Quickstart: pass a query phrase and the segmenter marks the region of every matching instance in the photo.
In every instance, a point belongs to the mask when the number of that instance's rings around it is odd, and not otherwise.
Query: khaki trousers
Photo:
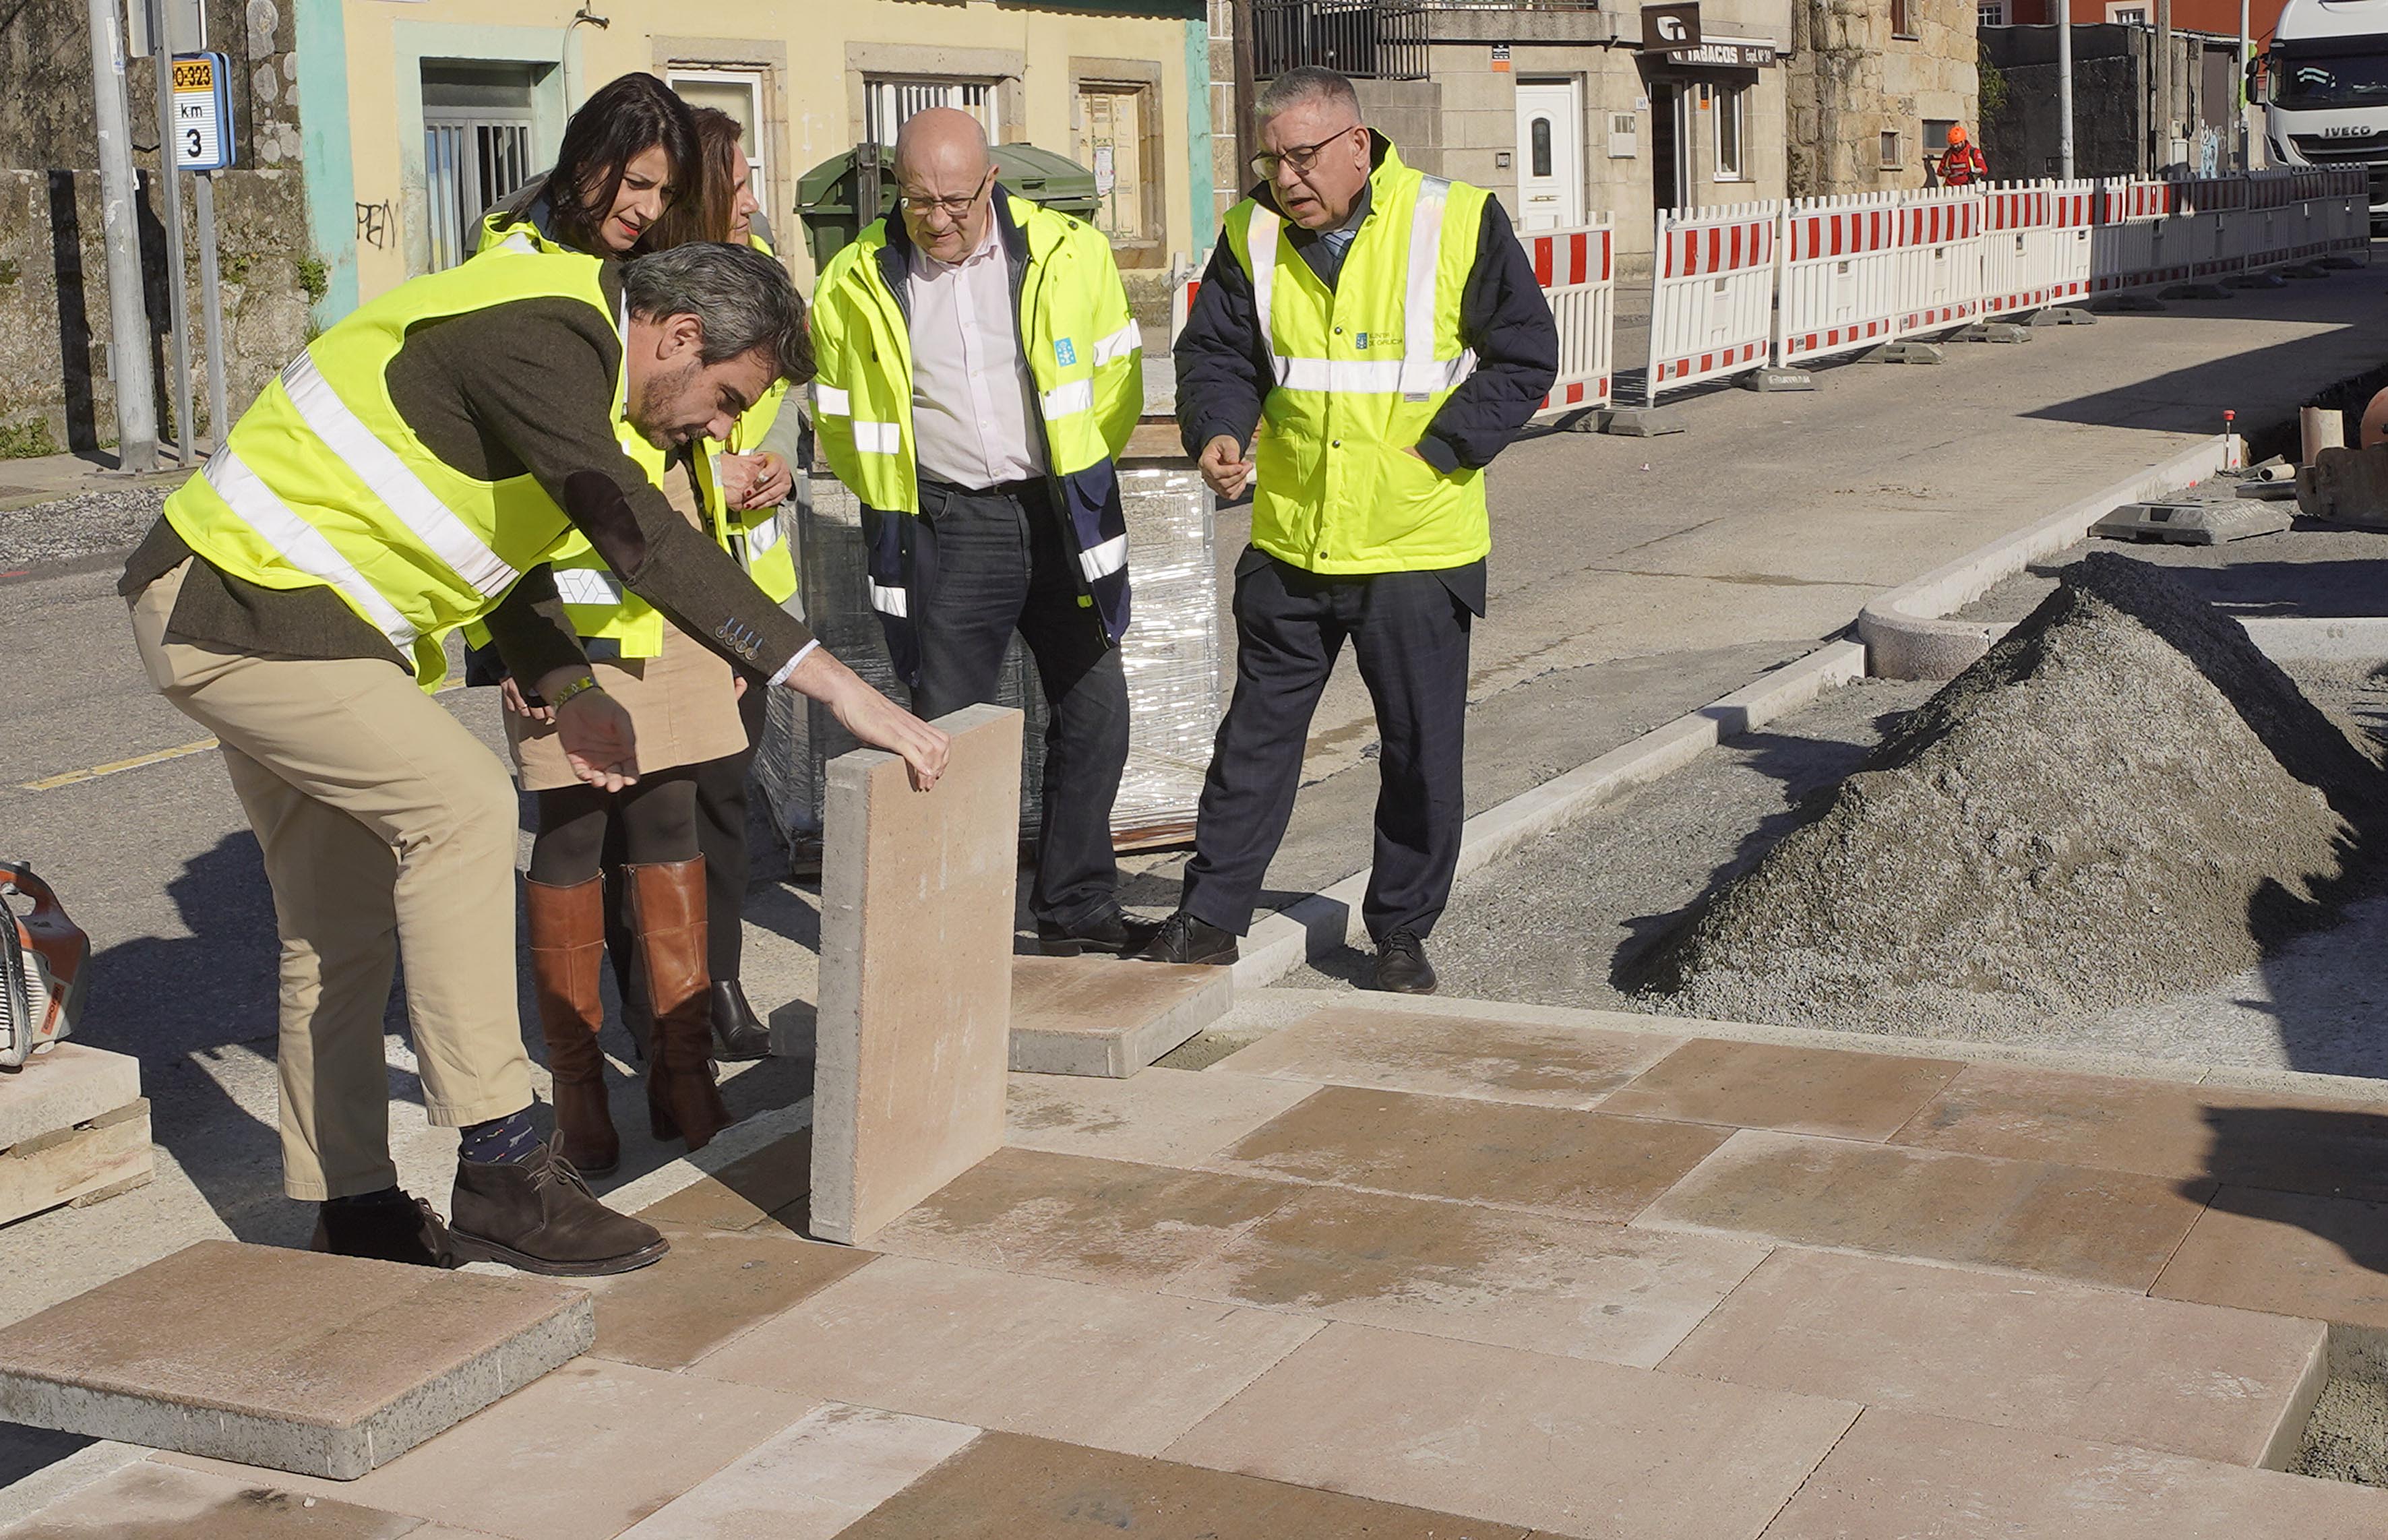
[[[375,1191],[398,1181],[388,1147],[388,1078],[382,1024],[399,957],[405,957],[411,1025],[430,1122],[452,1127],[508,1115],[531,1104],[530,1080],[515,1005],[515,792],[500,762],[404,670],[376,659],[319,660],[238,653],[168,640],[166,630],[188,563],[155,581],[132,602],[133,631],[150,681],[176,706],[213,733],[260,844],[274,900],[281,946],[279,1071],[286,1192],[312,1201]]]

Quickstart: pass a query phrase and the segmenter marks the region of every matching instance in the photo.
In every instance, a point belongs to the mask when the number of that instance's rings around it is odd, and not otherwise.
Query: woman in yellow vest
[[[746,742],[742,751],[697,767],[697,834],[707,878],[712,1018],[716,1056],[725,1060],[755,1060],[769,1053],[769,1035],[743,989],[743,908],[750,870],[747,838],[749,770],[766,722],[767,694],[748,681],[737,703]],[[707,441],[706,495],[710,531],[767,595],[785,607],[799,587],[792,548],[781,521],[781,507],[793,493],[794,469],[810,458],[802,412],[783,409],[789,390],[782,381],[768,390],[740,419],[729,442]],[[737,120],[713,108],[696,110],[706,200],[696,238],[726,240],[774,254],[753,223],[761,207]],[[618,960],[632,955],[624,935],[615,951]]]
[[[602,685],[629,710],[639,732],[641,780],[616,793],[584,784],[562,753],[549,710],[509,681],[505,727],[521,785],[536,796],[539,821],[526,886],[528,941],[565,1157],[584,1172],[603,1174],[618,1165],[619,1142],[609,1111],[598,1036],[605,1018],[597,985],[609,913],[629,907],[644,975],[640,988],[626,964],[616,969],[625,999],[641,992],[648,1024],[648,1099],[653,1134],[701,1148],[731,1119],[715,1081],[708,893],[696,824],[697,767],[744,753],[748,738],[736,704],[741,686],[726,662],[668,624],[662,614],[629,593],[584,539],[571,539],[550,559],[556,588]],[[566,132],[566,146],[603,140],[603,127],[579,130],[609,92],[641,113],[652,108],[673,124],[653,137],[692,148],[671,161],[671,202],[636,223],[612,217],[594,233],[610,250],[618,236],[652,249],[728,234],[696,226],[708,215],[725,227],[732,196],[713,185],[691,109],[648,76],[625,76],[591,99]],[[690,522],[729,543],[716,512],[710,458],[701,444],[670,455],[627,433],[622,448]],[[482,261],[561,248],[566,229],[542,195],[512,214],[495,210],[485,223]],[[604,872],[610,849],[620,878],[615,904],[607,904]],[[568,181],[562,155],[549,187]]]
[[[540,710],[510,709],[505,728],[524,788],[539,794],[540,827],[530,856],[530,948],[540,981],[540,1020],[556,1080],[556,1118],[573,1164],[602,1171],[619,1159],[596,1041],[605,1015],[594,987],[594,948],[607,945],[629,1017],[645,1014],[650,1039],[701,1036],[718,1058],[763,1058],[769,1037],[738,986],[738,936],[745,888],[745,770],[763,697],[622,585],[587,542],[571,542],[552,563],[558,592],[604,683],[640,724],[647,783],[629,793],[594,793],[570,777]],[[795,570],[779,536],[779,503],[788,488],[787,461],[718,452],[711,440],[670,462],[640,439],[622,444],[684,516],[730,552],[777,603],[795,592]],[[727,238],[755,208],[734,120],[710,111],[698,120],[695,167],[672,206],[641,235],[652,248]],[[635,979],[629,958],[654,959],[654,950],[623,921],[628,871],[662,862],[705,873],[705,915],[680,919],[705,931],[705,979]],[[663,1080],[650,1074],[650,1113],[659,1139],[678,1129],[696,1150],[730,1117],[717,1092],[691,1117],[661,1104]],[[725,825],[718,792],[735,772],[735,851],[718,880],[708,859],[722,845],[701,834]],[[502,250],[536,235],[492,222],[487,244]],[[666,998],[683,1001],[684,1023],[663,1020]],[[711,972],[727,933],[726,977]],[[606,874],[616,876],[616,902],[604,902]],[[784,391],[770,391],[756,409],[772,408]]]

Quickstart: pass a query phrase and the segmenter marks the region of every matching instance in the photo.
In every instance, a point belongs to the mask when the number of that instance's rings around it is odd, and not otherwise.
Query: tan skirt
[[[747,744],[733,689],[733,671],[719,656],[665,623],[661,653],[656,657],[596,663],[591,668],[597,682],[629,709],[635,727],[637,765],[641,771],[654,771],[720,758],[743,751]],[[579,785],[552,726],[504,712],[506,732],[522,787],[534,792]]]

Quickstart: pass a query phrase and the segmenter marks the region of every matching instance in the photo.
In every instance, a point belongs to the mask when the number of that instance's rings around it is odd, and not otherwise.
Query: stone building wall
[[[1792,0],[1793,36],[1787,83],[1789,102],[1788,185],[1791,197],[1866,192],[1925,185],[1924,157],[1940,146],[1926,142],[1925,123],[1958,121],[1978,130],[1977,8],[1973,0],[1907,0],[1907,36],[1893,33],[1892,6],[1882,0]],[[1897,166],[1885,165],[1882,134],[1899,134]]]
[[[115,397],[108,348],[109,309],[91,78],[91,43],[85,6],[53,1],[0,9],[0,458],[103,447],[115,441]],[[299,159],[295,32],[288,0],[207,0],[208,46],[230,57],[235,169],[215,178],[229,405],[236,414],[308,338],[310,299],[322,289],[322,269],[311,250]],[[128,62],[127,86],[140,188],[137,215],[161,438],[172,438],[167,253],[159,187],[154,77],[146,59]],[[209,436],[196,223],[186,180],[183,220],[196,431]]]

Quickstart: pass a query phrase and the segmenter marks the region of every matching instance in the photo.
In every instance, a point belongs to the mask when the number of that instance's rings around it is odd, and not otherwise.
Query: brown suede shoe
[[[459,1162],[451,1201],[450,1250],[458,1262],[495,1261],[529,1272],[559,1277],[604,1276],[650,1266],[669,1252],[669,1242],[652,1226],[607,1208],[593,1196],[583,1178],[550,1144],[529,1161],[515,1163]]]
[[[541,1031],[550,1056],[556,1129],[562,1155],[581,1172],[602,1176],[617,1168],[619,1139],[611,1119],[604,1077],[605,1061],[597,1040],[605,1017],[598,983],[604,951],[603,878],[593,877],[577,885],[558,885],[525,879],[527,939]]]
[[[441,1268],[453,1267],[447,1229],[427,1202],[400,1192],[384,1203],[319,1204],[318,1219],[310,1247],[313,1252]]]
[[[712,1061],[713,1035],[704,861],[699,858],[684,861],[627,865],[633,918],[654,1023],[647,1067],[652,1131],[658,1139],[684,1138],[690,1152],[699,1150],[733,1119],[720,1095]]]

